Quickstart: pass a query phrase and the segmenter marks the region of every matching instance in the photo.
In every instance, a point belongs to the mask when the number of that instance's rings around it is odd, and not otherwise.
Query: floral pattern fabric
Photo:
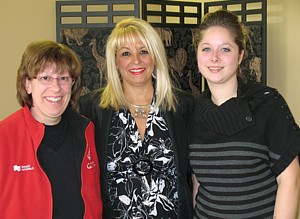
[[[163,116],[160,110],[154,110],[154,102],[153,100],[147,120],[144,140],[141,139],[136,123],[129,110],[125,109],[121,109],[113,114],[108,142],[107,158],[108,184],[109,196],[111,205],[114,210],[116,218],[128,218],[132,219],[139,218],[145,218],[149,219],[156,218],[177,218],[178,210],[177,173],[172,143],[167,125]]]

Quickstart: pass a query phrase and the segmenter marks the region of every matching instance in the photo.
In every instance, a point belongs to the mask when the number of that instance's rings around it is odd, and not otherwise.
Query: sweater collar
[[[211,100],[211,94],[209,90],[204,91],[200,96],[196,104],[195,110],[195,114],[198,116],[198,120],[202,123],[209,129],[220,134],[229,136],[241,131],[255,124],[254,118],[250,109],[248,102],[248,98],[249,94],[254,92],[250,91],[249,89],[251,85],[244,84],[241,80],[238,80],[238,96],[230,99],[221,105],[219,106],[215,105]]]

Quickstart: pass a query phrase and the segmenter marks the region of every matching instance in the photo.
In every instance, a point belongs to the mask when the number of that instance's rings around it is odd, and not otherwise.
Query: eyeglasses
[[[52,84],[54,79],[56,79],[58,82],[58,84],[63,85],[68,85],[72,82],[74,82],[74,79],[72,77],[66,76],[60,76],[56,78],[49,76],[37,76],[39,77],[34,77],[35,80],[36,78],[39,82],[40,83],[44,85],[48,85]]]

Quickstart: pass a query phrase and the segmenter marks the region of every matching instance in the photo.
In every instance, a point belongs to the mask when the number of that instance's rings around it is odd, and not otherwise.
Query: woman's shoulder
[[[20,109],[11,114],[2,120],[0,122],[0,129],[4,128],[3,129],[3,130],[10,126],[13,127],[18,127],[23,120],[24,122],[24,107]]]
[[[189,92],[179,89],[174,89],[174,92],[176,99],[181,100],[187,102],[194,102],[194,98],[192,94]]]
[[[79,100],[81,104],[82,103],[90,103],[94,102],[99,103],[100,101],[100,99],[102,95],[104,88],[98,88],[100,89],[96,89],[86,94],[81,96]]]
[[[92,113],[94,109],[98,110],[100,107],[100,102],[101,96],[103,92],[103,88],[99,88],[101,89],[94,90],[80,97],[78,103],[79,103],[78,106],[80,114],[82,114],[90,118],[93,113]]]
[[[268,99],[280,94],[279,93],[278,90],[274,88],[263,84],[258,82],[249,82],[247,83],[239,84],[239,92],[238,96],[255,98],[256,97],[266,98]]]
[[[181,109],[181,111],[187,111],[188,113],[192,112],[195,103],[195,99],[192,94],[186,91],[180,90],[181,89],[178,89],[174,90],[174,93],[176,101],[176,109]]]
[[[277,89],[269,86],[263,85],[259,83],[254,83],[256,84],[253,84],[251,89],[249,89],[245,96],[247,98],[249,106],[252,109],[256,109],[258,108],[265,109],[266,113],[267,113],[276,117],[281,117],[285,120],[286,118],[290,118],[290,120],[294,120],[290,109],[285,99]],[[294,121],[291,122],[294,123]]]

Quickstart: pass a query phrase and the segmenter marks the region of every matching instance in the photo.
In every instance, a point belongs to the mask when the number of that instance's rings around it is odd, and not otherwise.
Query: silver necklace
[[[147,108],[151,106],[151,104],[145,105],[136,105],[129,103],[133,108],[134,110],[134,118],[141,119],[147,119]]]

